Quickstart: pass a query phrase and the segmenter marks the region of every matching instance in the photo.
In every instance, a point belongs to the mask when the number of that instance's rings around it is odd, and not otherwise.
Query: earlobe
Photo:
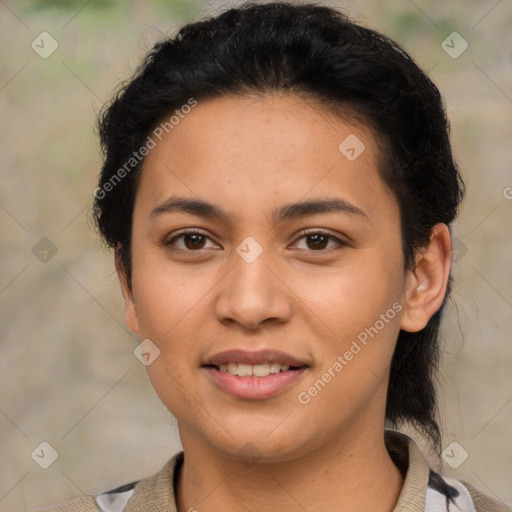
[[[440,223],[432,227],[429,245],[417,253],[415,267],[408,272],[405,294],[405,306],[400,326],[403,331],[416,332],[424,328],[433,314],[441,307],[445,296],[449,278],[451,265],[451,239],[448,225]]]
[[[136,309],[134,300],[132,287],[130,285],[124,268],[121,259],[119,247],[115,252],[115,266],[119,281],[124,301],[125,313],[125,320],[128,327],[135,335],[139,335],[139,327]]]

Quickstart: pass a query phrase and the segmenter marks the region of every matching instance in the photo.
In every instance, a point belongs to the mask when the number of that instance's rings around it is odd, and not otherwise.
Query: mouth
[[[244,363],[230,362],[226,364],[214,365],[204,365],[204,367],[212,368],[218,371],[228,373],[240,377],[257,377],[261,378],[266,377],[272,374],[277,374],[281,372],[295,371],[305,367],[306,366],[292,366],[274,361],[252,365]]]
[[[269,398],[293,386],[308,367],[307,363],[282,352],[267,350],[255,352],[249,352],[237,350],[233,350],[217,354],[209,359],[202,366],[218,389],[235,397],[248,400],[259,400]]]

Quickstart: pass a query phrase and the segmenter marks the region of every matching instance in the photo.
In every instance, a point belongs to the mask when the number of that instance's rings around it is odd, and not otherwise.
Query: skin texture
[[[414,271],[405,271],[400,237],[399,204],[377,172],[377,145],[370,131],[327,113],[319,104],[291,95],[272,94],[261,97],[224,97],[199,103],[146,157],[136,198],[132,235],[132,288],[128,286],[120,261],[116,261],[124,298],[127,325],[142,339],[149,339],[161,350],[159,357],[146,369],[158,396],[177,420],[186,457],[177,488],[178,510],[186,511],[297,510],[393,510],[404,480],[387,453],[383,438],[386,393],[390,363],[399,330],[420,331],[443,302],[450,266],[450,235],[443,223],[434,227],[430,244],[418,254]],[[244,400],[221,392],[201,365],[211,356],[227,349],[278,349],[308,364],[308,368],[291,387],[265,400]],[[298,402],[298,394],[309,389],[366,328],[373,326],[396,303],[401,309],[307,405]],[[274,209],[290,203],[338,197],[364,211],[365,215],[346,212],[313,214],[276,223],[271,216]],[[174,210],[151,216],[151,211],[173,196],[209,201],[225,209],[227,218],[220,221]],[[366,144],[363,153],[352,162],[339,151],[338,145],[352,133]],[[254,237],[264,252],[249,264],[235,250],[248,237]],[[204,238],[176,237],[184,228],[199,230]],[[304,230],[319,231],[341,239],[318,238],[304,236]]]

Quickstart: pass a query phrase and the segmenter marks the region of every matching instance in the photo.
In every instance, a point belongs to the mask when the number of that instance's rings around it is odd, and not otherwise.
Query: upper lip
[[[256,365],[266,363],[274,362],[295,367],[307,366],[307,363],[283,352],[268,349],[256,351],[248,351],[237,349],[233,349],[218,353],[207,359],[204,365],[208,365],[219,366],[220,364],[237,363]]]

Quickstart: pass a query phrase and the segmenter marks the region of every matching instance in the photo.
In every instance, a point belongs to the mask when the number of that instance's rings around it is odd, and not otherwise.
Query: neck
[[[320,448],[292,460],[271,463],[259,462],[250,463],[226,456],[199,442],[197,438],[192,439],[182,433],[182,440],[185,453],[185,458],[176,490],[178,510],[182,512],[194,510],[201,512],[239,512],[243,510],[273,511],[277,509],[287,512],[307,510],[311,512],[330,510],[345,512],[356,510],[376,510],[390,512],[395,508],[403,483],[403,477],[385,449],[383,430],[375,430],[372,436],[360,434],[345,440],[341,439],[324,449]]]

